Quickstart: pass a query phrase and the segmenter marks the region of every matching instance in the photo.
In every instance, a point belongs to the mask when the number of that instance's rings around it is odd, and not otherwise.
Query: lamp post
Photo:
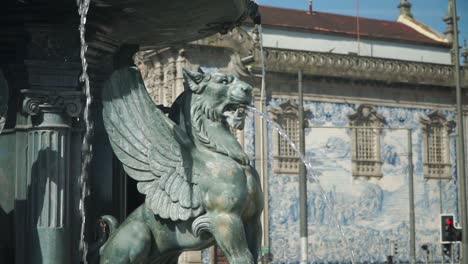
[[[303,162],[300,162],[299,167],[299,189],[300,211],[300,234],[301,256],[300,263],[305,264],[308,262],[308,258],[307,254],[308,250],[308,241],[307,200],[307,173],[305,165]],[[305,152],[304,118],[303,98],[302,77],[302,72],[300,69],[298,72],[298,95],[299,99],[298,106],[299,139],[300,151],[302,156],[304,156]]]
[[[461,219],[461,223],[464,228],[462,228],[462,263],[468,263],[468,230],[467,201],[465,167],[464,131],[463,119],[462,96],[460,78],[460,61],[459,40],[458,21],[456,5],[456,0],[449,0],[451,3],[451,17],[453,21],[453,27],[454,31],[453,38],[454,65],[455,63],[454,73],[456,92],[457,129],[457,167],[460,195]]]

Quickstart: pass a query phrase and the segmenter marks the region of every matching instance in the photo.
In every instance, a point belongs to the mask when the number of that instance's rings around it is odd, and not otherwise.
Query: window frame
[[[295,153],[291,146],[286,147],[291,150],[286,151],[287,155],[281,150],[282,142],[285,142],[276,130],[272,130],[273,166],[273,172],[279,174],[298,174],[299,172],[300,159],[298,155],[291,155]],[[285,130],[289,129],[284,126],[284,121],[288,118],[295,117],[296,123],[296,131],[293,133],[295,138],[291,138],[298,148],[299,146],[299,137],[300,133],[299,128],[298,111],[298,107],[297,103],[291,100],[288,100],[275,107],[272,107],[268,109],[271,119],[277,123]],[[308,116],[311,111],[304,111],[304,116]],[[304,119],[304,128],[307,128],[307,123]]]
[[[362,104],[358,108],[355,113],[348,115],[349,123],[351,130],[351,151],[352,173],[352,177],[361,177],[370,178],[372,177],[379,178],[383,177],[382,170],[382,166],[383,162],[381,158],[381,136],[383,128],[386,122],[384,117],[376,112],[374,106],[366,104]],[[372,131],[370,132],[374,136],[370,139],[359,139],[362,135],[358,134],[364,130]],[[361,141],[366,140],[369,142],[368,146],[359,146],[358,141]],[[365,157],[361,157],[360,150],[371,151],[371,154],[367,153],[363,153]],[[369,136],[368,131],[364,135]]]
[[[452,133],[456,123],[452,121],[448,121],[444,115],[438,111],[434,111],[426,117],[421,116],[420,121],[422,133],[423,174],[425,179],[452,179],[452,164],[450,154],[450,134]],[[432,128],[439,127],[439,136],[440,140],[438,148],[442,148],[439,150],[434,150],[435,147],[429,144],[437,142],[431,140]],[[438,161],[431,160],[431,155],[434,151],[439,152],[442,160]]]

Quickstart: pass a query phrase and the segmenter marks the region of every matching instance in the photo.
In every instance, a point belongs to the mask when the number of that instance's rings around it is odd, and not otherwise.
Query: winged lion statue
[[[137,187],[140,193],[145,194],[145,202],[138,208],[119,226],[114,218],[108,215],[101,218],[109,224],[111,232],[107,241],[100,249],[100,262],[113,264],[128,263],[176,263],[178,257],[183,251],[203,249],[217,243],[231,264],[251,264],[257,260],[261,235],[260,215],[263,209],[262,195],[258,173],[249,163],[247,156],[229,129],[243,129],[246,114],[245,109],[252,99],[252,87],[232,75],[217,73],[203,73],[184,70],[184,91],[175,101],[167,115],[156,106],[146,91],[140,72],[134,67],[125,67],[114,72],[103,90],[103,111],[104,123],[114,152],[123,165],[127,174],[138,182]]]

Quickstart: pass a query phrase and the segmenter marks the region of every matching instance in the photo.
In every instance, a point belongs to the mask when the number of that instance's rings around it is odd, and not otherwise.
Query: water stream
[[[80,56],[82,67],[82,73],[80,77],[80,81],[83,86],[83,91],[86,97],[86,101],[83,116],[86,130],[83,138],[82,151],[82,161],[81,174],[79,180],[79,184],[81,188],[79,203],[79,209],[81,220],[79,247],[82,263],[87,264],[87,260],[88,246],[85,240],[86,210],[85,212],[85,200],[89,193],[88,184],[88,179],[91,167],[92,155],[92,140],[94,132],[94,126],[90,109],[91,108],[92,100],[89,76],[87,72],[88,64],[86,58],[86,54],[88,46],[85,38],[86,30],[86,22],[91,0],[77,0],[78,12],[80,19],[79,32],[81,48],[80,51]]]
[[[350,244],[336,215],[334,201],[329,198],[320,183],[319,177],[317,175],[314,171],[312,164],[308,161],[304,155],[302,155],[297,145],[293,141],[287,133],[282,129],[280,125],[269,118],[268,115],[258,110],[254,107],[249,106],[248,109],[252,112],[260,116],[264,120],[283,137],[284,137],[291,146],[301,160],[304,164],[306,168],[308,179],[309,175],[313,180],[313,182],[317,184],[320,194],[332,216],[335,225],[339,231],[342,239],[344,243],[349,251],[351,255],[351,262],[354,264],[355,254],[353,249]]]

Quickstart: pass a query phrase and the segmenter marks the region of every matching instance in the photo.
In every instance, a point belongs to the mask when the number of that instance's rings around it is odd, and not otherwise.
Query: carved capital
[[[46,112],[53,113],[65,113],[72,117],[76,117],[80,115],[82,109],[81,98],[81,93],[75,91],[63,92],[47,91],[43,91],[29,90],[25,89],[20,92],[24,94],[25,98],[23,102],[23,111],[28,114],[33,116],[42,113]]]

